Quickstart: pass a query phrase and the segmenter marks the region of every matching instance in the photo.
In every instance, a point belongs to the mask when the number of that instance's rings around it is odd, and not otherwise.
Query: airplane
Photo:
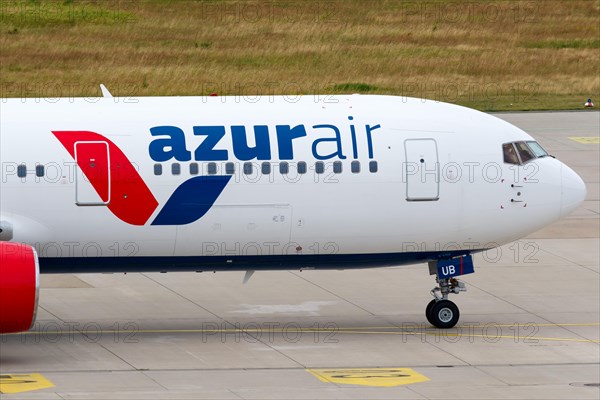
[[[467,289],[459,277],[474,272],[472,255],[515,241],[573,212],[586,197],[586,185],[573,170],[546,152],[529,134],[499,118],[471,109],[442,102],[395,96],[365,95],[264,96],[250,100],[234,96],[162,97],[115,98],[102,86],[103,98],[0,99],[0,158],[2,170],[0,202],[0,334],[31,329],[37,309],[40,273],[103,273],[200,271],[246,271],[245,282],[258,270],[375,268],[425,263],[437,282],[424,316],[435,328],[453,328],[459,320],[459,308],[448,298]]]

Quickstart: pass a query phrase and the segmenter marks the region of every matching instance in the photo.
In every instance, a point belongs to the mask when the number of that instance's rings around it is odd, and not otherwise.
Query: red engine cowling
[[[0,242],[0,334],[26,331],[30,329],[34,323],[38,304],[39,284],[39,267],[37,254],[32,247],[24,244],[5,242]]]

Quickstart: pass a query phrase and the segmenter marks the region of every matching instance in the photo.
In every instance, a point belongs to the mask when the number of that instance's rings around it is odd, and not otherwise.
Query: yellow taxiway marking
[[[573,140],[579,143],[586,144],[600,144],[600,136],[592,136],[588,137],[569,137],[569,139]]]
[[[271,334],[278,333],[313,333],[383,335],[400,335],[446,337],[457,337],[505,339],[532,341],[551,341],[589,343],[600,343],[600,340],[575,338],[555,337],[546,337],[536,336],[537,332],[526,335],[518,335],[515,328],[552,327],[598,327],[600,323],[566,323],[562,324],[544,323],[516,323],[512,324],[461,325],[449,330],[439,330],[429,326],[413,324],[402,326],[332,327],[313,328],[289,327],[285,329],[277,328],[266,329],[248,328],[200,329],[145,329],[121,331],[109,329],[98,331],[103,334],[120,334],[127,333],[132,335],[141,334],[217,334],[244,333],[248,334],[255,333],[267,333]],[[59,335],[66,332],[55,331],[43,332],[30,331],[22,333],[6,335]],[[502,334],[502,328],[507,328],[511,334]],[[478,329],[489,329],[489,332],[477,333]],[[85,333],[96,334],[94,330],[90,330]],[[76,331],[74,333],[84,333]]]
[[[450,331],[443,331],[439,332],[435,331],[424,331],[420,332],[408,331],[349,331],[344,330],[340,333],[368,334],[393,335],[426,335],[436,337],[464,337],[473,338],[475,337],[487,339],[509,339],[532,342],[539,341],[555,341],[568,342],[591,343],[600,343],[600,340],[571,338],[549,337],[528,336],[510,335],[483,334],[469,333],[457,333]]]
[[[415,383],[429,381],[429,378],[409,368],[355,368],[351,369],[308,369],[306,370],[323,382],[330,383],[350,384],[357,385],[383,387],[389,387],[412,384]]]
[[[2,374],[0,377],[0,394],[10,394],[26,392],[54,387],[53,383],[40,374]]]
[[[440,330],[433,328],[424,328],[419,325],[399,327],[390,326],[372,327],[343,327],[321,328],[303,328],[299,327],[285,330],[279,329],[249,329],[239,328],[207,330],[140,330],[136,333],[158,334],[163,333],[195,333],[208,334],[231,333],[293,333],[297,332],[306,333],[318,333],[380,335],[395,335],[400,336],[405,335],[416,336],[425,335],[435,337],[463,337],[491,339],[508,339],[533,342],[538,341],[576,342],[581,343],[600,343],[600,340],[575,338],[551,337],[541,337],[534,334],[524,336],[516,334],[503,335],[496,332],[486,333],[477,333],[473,330],[479,328],[526,327],[546,327],[579,326],[583,327],[600,326],[600,323],[592,323],[576,324],[493,324],[485,325],[459,326],[451,330]]]

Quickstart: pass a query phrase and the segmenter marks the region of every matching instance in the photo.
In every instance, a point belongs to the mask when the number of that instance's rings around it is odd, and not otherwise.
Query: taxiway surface
[[[523,113],[495,114],[532,134],[548,151],[577,171],[588,185],[587,200],[573,215],[495,253],[476,256],[476,274],[463,277],[469,291],[453,298],[462,310],[458,328],[439,332],[428,325],[423,314],[434,282],[425,265],[373,270],[265,272],[255,274],[247,285],[241,285],[243,273],[195,273],[43,276],[37,332],[0,337],[1,399],[329,399],[599,399],[600,374],[600,322],[599,227],[600,112]],[[12,394],[23,382],[48,388]]]

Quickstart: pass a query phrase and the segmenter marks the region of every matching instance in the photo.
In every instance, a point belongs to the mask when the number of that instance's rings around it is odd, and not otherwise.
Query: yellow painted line
[[[173,330],[166,329],[146,330],[129,330],[125,331],[113,330],[101,330],[101,332],[106,334],[131,333],[212,333],[255,332],[272,332],[276,333],[289,332],[335,332],[383,329],[390,330],[403,330],[415,328],[423,329],[423,331],[439,332],[438,328],[417,324],[407,324],[403,326],[377,326],[355,327],[308,328],[294,327],[283,329],[251,329],[237,328],[210,330],[195,329]],[[527,323],[497,324],[493,323],[481,325],[457,325],[454,329],[470,329],[483,328],[506,327],[593,327],[600,326],[600,321],[593,323]],[[57,331],[46,331],[42,332],[36,331],[28,331],[19,333],[5,334],[5,336],[30,335],[43,334],[59,334],[65,332]],[[89,330],[88,333],[97,333],[93,330]],[[75,330],[76,333],[83,333]],[[407,333],[413,331],[406,331]]]
[[[592,136],[588,137],[569,137],[569,139],[573,140],[579,143],[586,144],[600,144],[600,136]]]
[[[409,331],[345,331],[339,333],[366,334],[393,335],[410,335],[414,336],[419,335],[424,335],[438,337],[476,337],[490,339],[502,339],[525,340],[532,342],[536,340],[543,341],[561,341],[587,343],[600,343],[600,340],[568,338],[545,337],[529,336],[507,335],[478,334],[472,333],[464,334],[447,331],[436,332],[432,331],[423,331],[419,332]]]
[[[532,341],[536,340],[543,341],[556,341],[586,343],[600,343],[600,340],[557,337],[539,337],[534,334],[525,336],[516,334],[508,335],[482,334],[473,332],[480,327],[486,329],[507,327],[512,328],[541,327],[593,327],[600,326],[600,323],[567,323],[563,324],[541,323],[537,324],[531,323],[516,323],[514,324],[495,324],[458,326],[451,330],[440,330],[415,324],[402,327],[389,326],[371,327],[354,327],[310,328],[292,327],[284,329],[246,329],[242,328],[220,329],[194,329],[172,330],[168,329],[144,330],[130,330],[126,332],[133,335],[138,334],[207,334],[254,333],[293,333],[297,332],[304,333],[325,333],[387,335],[409,335],[413,336],[422,335],[437,337],[475,337],[489,339],[507,339]],[[32,331],[13,335],[46,335],[50,334],[58,335],[65,332],[58,331],[54,332],[41,332]],[[125,332],[116,330],[100,330],[104,334],[121,334]],[[465,329],[470,333],[461,333]],[[94,330],[86,333],[95,334]],[[83,334],[83,332],[75,331],[77,333]]]
[[[499,327],[527,327],[531,326],[538,327],[561,327],[565,326],[578,327],[585,327],[600,326],[600,321],[595,323],[524,323],[502,324],[494,324],[480,325],[458,326],[466,328],[471,327],[477,328],[490,327],[496,326]]]
[[[307,371],[323,382],[381,387],[391,387],[429,381],[429,378],[409,368],[345,368],[343,369],[307,369]]]
[[[0,377],[0,394],[10,394],[26,392],[54,387],[54,384],[40,374],[2,374]]]

